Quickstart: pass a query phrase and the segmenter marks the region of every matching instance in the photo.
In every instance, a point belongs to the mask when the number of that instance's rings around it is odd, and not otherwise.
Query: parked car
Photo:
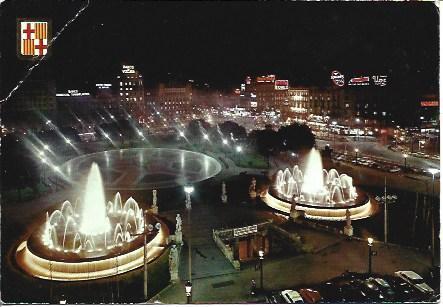
[[[387,281],[382,278],[370,278],[370,280],[373,280],[377,285],[383,294],[386,300],[389,301],[394,301],[395,299],[395,293],[390,285]]]
[[[389,172],[393,173],[398,172],[401,170],[399,167],[393,167],[389,169]]]
[[[343,299],[342,287],[337,285],[334,283],[330,281],[329,281],[325,283],[321,285],[320,284],[319,291],[321,292],[324,299],[326,301],[329,303],[336,303],[345,302],[344,297]]]
[[[318,291],[308,288],[301,288],[303,289],[299,289],[299,292],[302,297],[304,302],[307,303],[317,303],[322,301],[322,297]]]
[[[299,292],[298,292],[294,290],[283,290],[282,292],[281,290],[281,295],[286,302],[287,303],[291,304],[300,303],[304,303],[304,302]]]
[[[273,292],[266,296],[266,303],[273,304],[285,304],[286,302],[281,295],[280,292]]]
[[[359,280],[352,280],[347,284],[343,286],[342,294],[343,300],[344,302],[349,303],[366,303],[371,302],[371,300],[368,296],[361,288],[362,288],[361,281]]]
[[[423,278],[420,275],[413,271],[398,271],[394,273],[396,274],[395,275],[404,280],[414,287],[416,289],[422,293],[431,295],[434,294],[434,290],[428,285],[424,282]]]

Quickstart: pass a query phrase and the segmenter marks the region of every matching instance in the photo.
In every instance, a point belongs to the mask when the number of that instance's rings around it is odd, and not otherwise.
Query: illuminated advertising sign
[[[122,73],[135,73],[135,69],[133,65],[123,65],[122,68]]]
[[[386,86],[387,82],[387,76],[385,75],[376,75],[372,76],[373,81],[376,86],[382,86],[380,87]]]
[[[107,89],[111,88],[112,85],[111,84],[103,83],[98,83],[100,84],[95,84],[97,88],[102,89]]]
[[[278,90],[287,90],[289,87],[289,81],[287,80],[276,80],[275,83],[275,89]]]
[[[87,92],[80,92],[77,90],[68,90],[68,93],[57,93],[56,95],[57,97],[70,96],[88,96],[91,94]]]
[[[240,89],[235,89],[234,93],[236,94],[240,94]]]
[[[244,82],[243,85],[242,83],[240,89],[243,93],[246,89]]]
[[[247,84],[251,84],[251,77],[247,76],[245,80],[246,85]]]
[[[362,86],[369,85],[370,79],[368,76],[365,76],[361,77],[355,77],[350,79],[348,83],[348,85],[355,86]]]
[[[340,71],[334,70],[331,74],[331,79],[335,85],[341,87],[345,85],[344,75],[339,72]]]
[[[421,101],[421,107],[438,107],[439,105],[439,101]]]
[[[255,101],[251,101],[250,105],[252,108],[256,108],[257,106],[257,102]]]
[[[269,75],[265,76],[257,77],[256,80],[258,83],[270,83],[275,81],[275,75]]]

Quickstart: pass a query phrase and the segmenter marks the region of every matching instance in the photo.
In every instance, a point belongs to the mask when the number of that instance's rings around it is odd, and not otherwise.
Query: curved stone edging
[[[296,210],[302,210],[305,214],[305,218],[316,220],[339,221],[346,221],[346,209],[336,209],[338,208],[330,209],[326,208],[322,209],[318,208],[314,208],[298,204],[295,206]],[[292,204],[288,202],[285,202],[273,196],[267,191],[264,197],[262,197],[263,201],[270,207],[278,211],[288,214],[290,214]],[[351,216],[351,220],[355,220],[367,218],[373,214],[372,202],[368,199],[365,203],[357,207],[349,208]]]
[[[38,256],[34,254],[28,249],[26,240],[18,245],[16,253],[16,260],[20,267],[28,274],[41,279],[64,281],[76,281],[98,279],[128,272],[139,267],[143,266],[143,258],[144,250],[143,246],[127,253],[110,258],[100,260],[71,263],[50,260]],[[147,259],[149,263],[154,260],[162,254],[165,248],[169,234],[169,230],[162,221],[162,226],[160,230],[154,238],[146,244],[147,250]]]

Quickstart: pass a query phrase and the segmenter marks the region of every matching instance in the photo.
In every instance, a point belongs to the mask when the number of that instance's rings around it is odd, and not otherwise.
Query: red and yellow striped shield
[[[18,23],[18,38],[20,41],[20,55],[26,57],[32,57],[45,56],[48,51],[49,26],[47,21],[24,20],[20,20]]]

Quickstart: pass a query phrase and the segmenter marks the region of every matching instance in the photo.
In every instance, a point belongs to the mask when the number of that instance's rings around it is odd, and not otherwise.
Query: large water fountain
[[[64,201],[60,208],[49,214],[47,211],[45,221],[29,236],[28,240],[21,243],[17,249],[16,258],[18,263],[25,271],[34,276],[46,279],[63,280],[79,280],[100,278],[126,272],[143,265],[143,245],[144,239],[141,233],[147,233],[149,239],[147,260],[156,258],[163,249],[165,244],[168,230],[156,217],[144,214],[142,210],[134,199],[130,197],[124,204],[119,193],[115,194],[113,201],[106,202],[101,175],[97,164],[93,163],[88,176],[83,198],[76,201],[73,206],[69,201]]]
[[[358,194],[356,187],[353,186],[353,178],[345,174],[339,174],[336,169],[327,170],[323,168],[320,152],[312,148],[305,160],[305,168],[303,172],[297,164],[291,169],[280,170],[276,173],[273,183],[263,200],[270,206],[278,210],[289,214],[291,210],[299,210],[304,212],[305,217],[313,219],[336,220],[342,220],[346,219],[346,210],[349,209],[352,219],[358,219],[368,217],[371,213],[371,204],[366,194],[360,191]]]

